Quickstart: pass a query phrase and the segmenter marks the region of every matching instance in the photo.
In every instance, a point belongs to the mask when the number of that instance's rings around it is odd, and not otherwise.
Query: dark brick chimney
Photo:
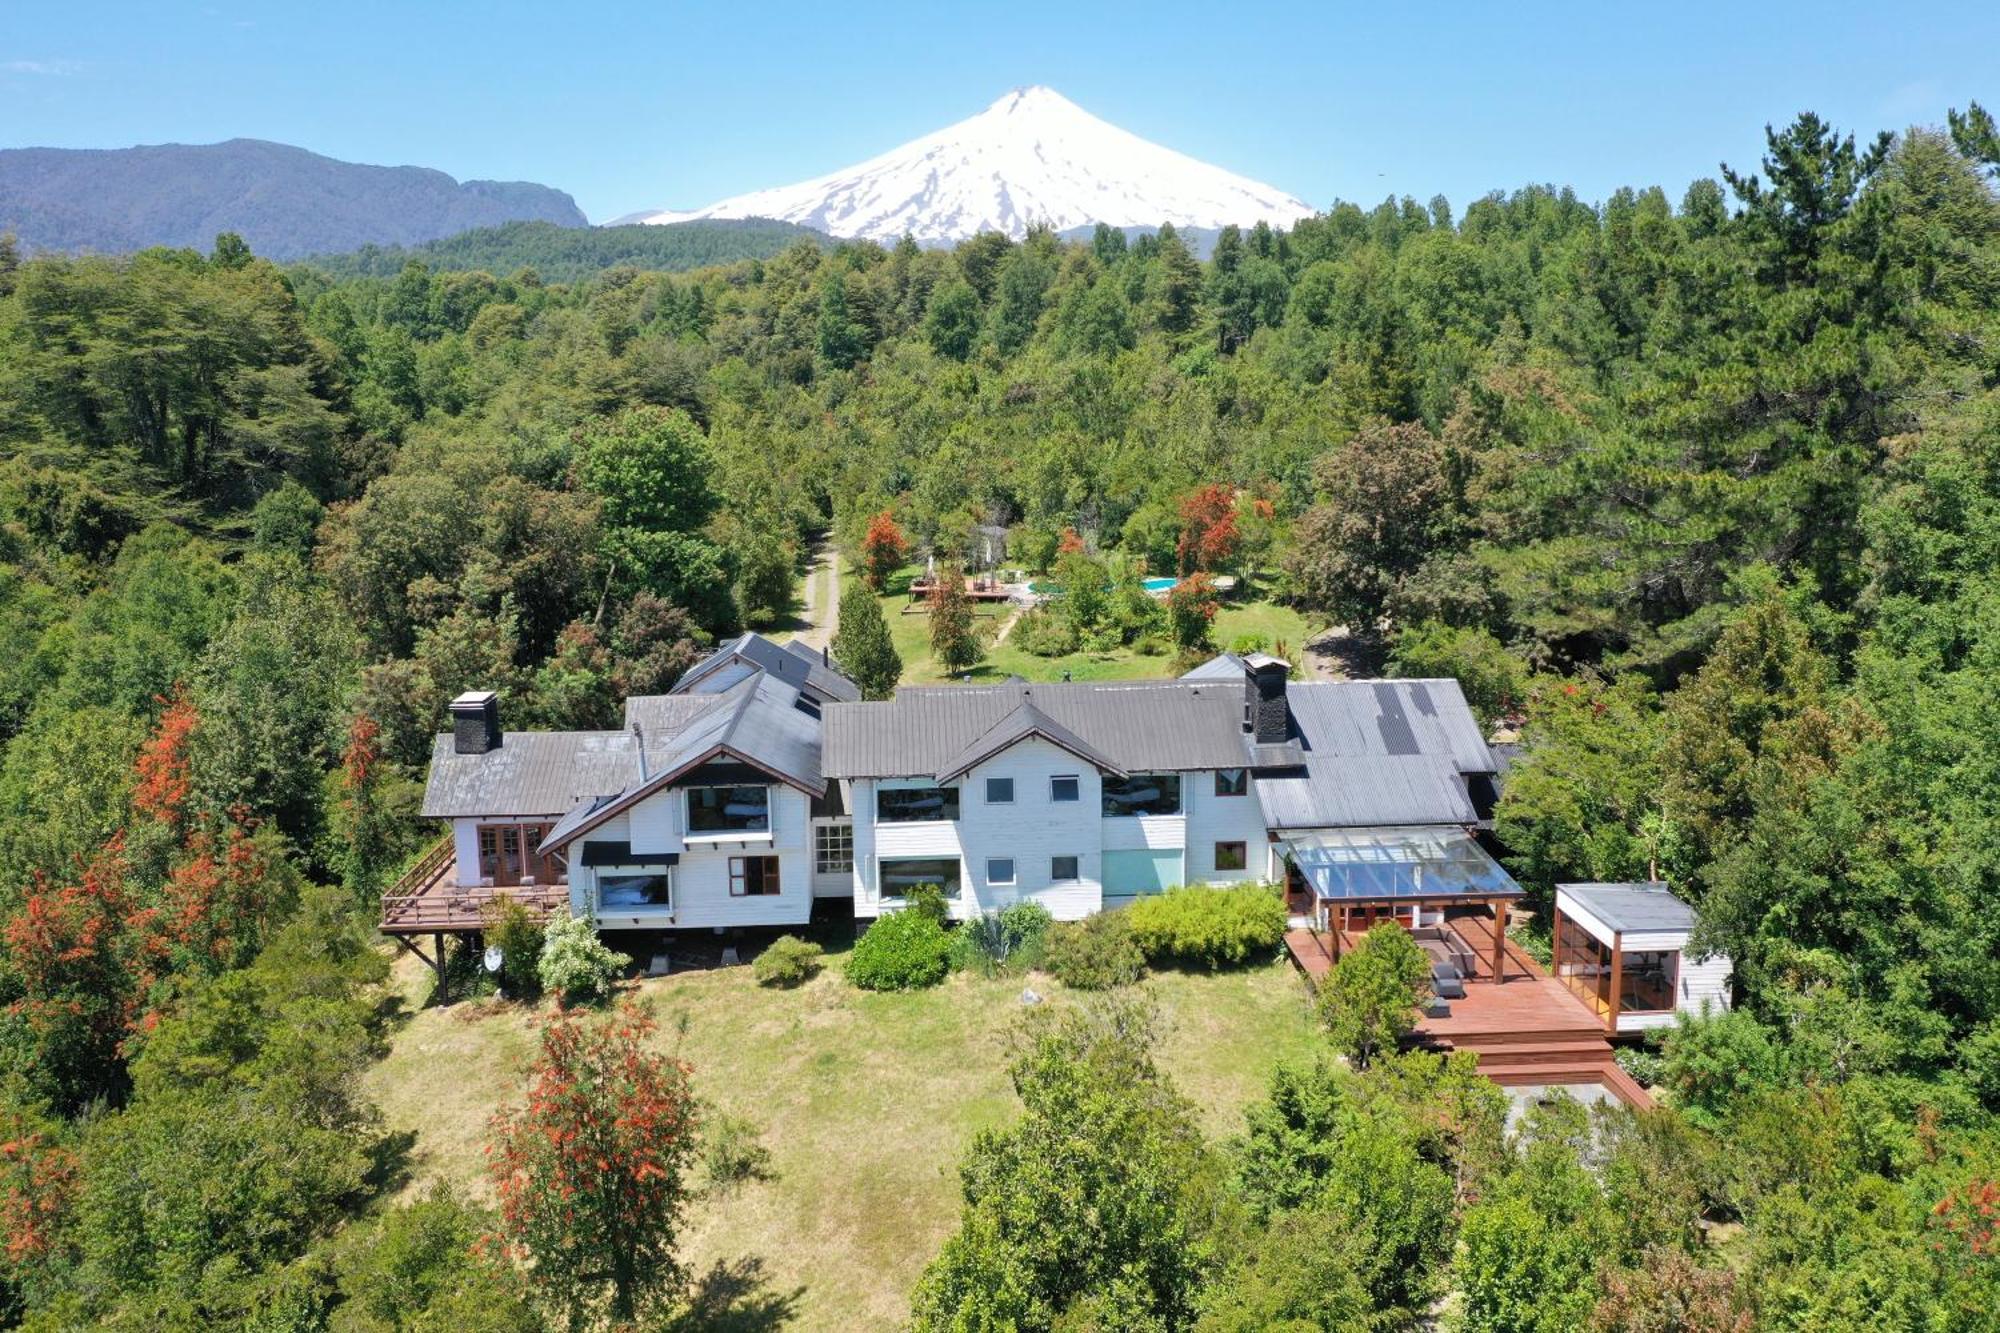
[[[1290,667],[1284,660],[1259,653],[1246,656],[1244,729],[1257,744],[1283,744],[1289,737],[1289,717],[1287,695],[1287,679]]]
[[[501,747],[503,738],[500,722],[497,693],[491,691],[466,691],[450,703],[454,734],[454,752],[460,754],[483,754]]]

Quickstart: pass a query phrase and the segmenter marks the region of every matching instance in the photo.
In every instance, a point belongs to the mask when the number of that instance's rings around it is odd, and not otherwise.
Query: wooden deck
[[[537,917],[544,917],[570,902],[567,883],[502,886],[463,886],[456,881],[454,846],[448,835],[433,846],[405,876],[383,896],[380,932],[393,937],[433,934],[463,934],[484,929],[489,911],[496,899],[505,898],[521,904]]]
[[[1636,1109],[1650,1109],[1654,1103],[1648,1094],[1616,1065],[1602,1020],[1509,939],[1499,982],[1491,976],[1490,919],[1455,918],[1447,929],[1460,929],[1468,945],[1486,937],[1487,951],[1472,950],[1478,964],[1462,999],[1447,1000],[1448,1014],[1421,1019],[1409,1038],[1409,1045],[1442,1051],[1467,1050],[1477,1053],[1480,1071],[1503,1087],[1600,1084]],[[1286,935],[1287,950],[1315,989],[1334,964],[1334,941],[1314,931],[1297,928]],[[1351,937],[1339,941],[1342,953],[1359,941]]]

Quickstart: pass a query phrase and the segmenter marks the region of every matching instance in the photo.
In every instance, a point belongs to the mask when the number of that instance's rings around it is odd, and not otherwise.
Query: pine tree
[[[938,566],[930,598],[930,628],[933,657],[946,674],[955,675],[970,668],[980,660],[982,651],[974,629],[973,610],[966,592],[963,573],[956,564],[948,563]]]
[[[901,676],[903,664],[895,648],[876,598],[863,589],[857,589],[841,600],[837,633],[830,647],[841,668],[861,686],[865,699],[878,700],[890,698]]]

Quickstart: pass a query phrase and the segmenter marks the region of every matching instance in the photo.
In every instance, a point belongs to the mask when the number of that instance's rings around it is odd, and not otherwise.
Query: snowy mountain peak
[[[994,229],[1018,239],[1033,225],[1045,224],[1060,232],[1096,224],[1210,229],[1265,221],[1284,228],[1312,214],[1312,208],[1284,192],[1146,141],[1087,113],[1052,88],[1029,86],[1013,89],[977,115],[862,163],[799,184],[749,193],[696,210],[635,214],[619,222],[668,223],[703,218],[769,217],[813,227],[836,237],[892,241],[908,233],[925,244],[948,244]]]

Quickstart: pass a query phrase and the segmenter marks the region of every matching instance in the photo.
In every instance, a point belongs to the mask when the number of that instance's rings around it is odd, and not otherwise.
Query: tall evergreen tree
[[[837,632],[831,644],[831,651],[842,669],[861,686],[865,699],[880,700],[891,698],[901,676],[903,664],[895,648],[877,599],[864,588],[858,588],[841,599]]]

